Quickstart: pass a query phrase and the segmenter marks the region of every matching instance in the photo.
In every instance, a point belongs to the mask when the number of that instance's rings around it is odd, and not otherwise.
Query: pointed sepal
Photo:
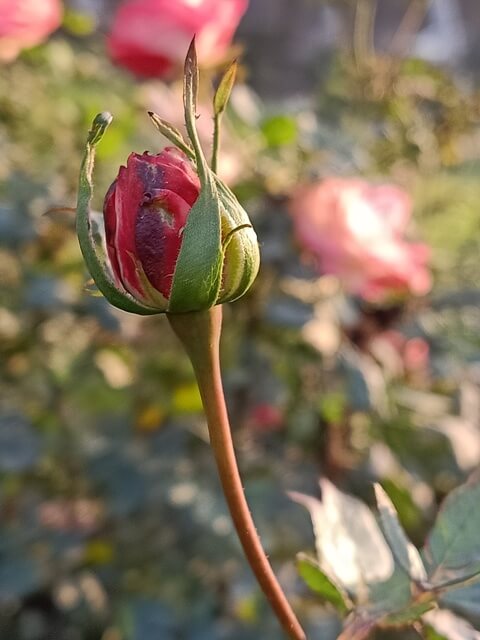
[[[195,154],[190,144],[186,142],[181,132],[176,127],[160,117],[155,112],[149,111],[148,114],[153,124],[157,130],[175,146],[182,151],[191,161],[195,161]]]
[[[81,250],[88,269],[99,290],[113,305],[128,312],[144,315],[158,314],[158,310],[140,304],[125,290],[120,289],[112,278],[107,258],[102,253],[96,243],[92,229],[91,208],[90,209],[93,191],[92,177],[95,157],[95,148],[113,119],[109,112],[102,112],[95,117],[88,135],[80,173],[76,215],[76,228]]]
[[[236,60],[234,60],[225,72],[221,79],[213,99],[214,115],[217,117],[224,112],[228,103],[235,82],[238,65]]]
[[[197,172],[201,183],[200,195],[191,210],[183,234],[182,244],[175,269],[169,303],[168,312],[173,313],[205,309],[215,305],[218,300],[222,279],[223,256],[222,245],[222,231],[220,201],[215,182],[215,178],[208,165],[201,146],[196,128],[196,112],[198,89],[198,66],[194,38],[189,48],[185,62],[184,75],[184,104],[186,128],[195,154]]]

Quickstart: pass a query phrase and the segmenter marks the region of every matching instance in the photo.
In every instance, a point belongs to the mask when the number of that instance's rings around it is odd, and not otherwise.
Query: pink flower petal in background
[[[60,0],[0,0],[0,62],[8,62],[16,58],[22,49],[34,46],[42,42],[46,37],[60,26],[62,15],[62,6]]]
[[[427,265],[430,249],[424,244],[409,242],[404,235],[412,214],[410,197],[401,189],[392,185],[375,185],[360,179],[330,178],[300,189],[293,197],[290,208],[298,241],[314,258],[321,271],[338,277],[347,291],[372,302],[380,302],[389,296],[410,294],[423,295],[431,289],[431,277]]]
[[[248,0],[126,0],[120,6],[115,16],[107,42],[107,47],[112,60],[141,77],[168,77],[181,67],[191,39],[195,34],[198,55],[200,64],[210,64],[218,61],[225,54],[240,20],[247,8]]]

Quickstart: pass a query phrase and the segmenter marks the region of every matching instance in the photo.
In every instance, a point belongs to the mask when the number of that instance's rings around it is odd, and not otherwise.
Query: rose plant
[[[431,279],[427,264],[429,253],[427,245],[407,241],[406,232],[411,216],[412,206],[408,194],[400,188],[389,184],[377,185],[358,178],[330,178],[299,189],[292,199],[290,208],[296,235],[300,244],[311,255],[322,272],[335,275],[339,278],[346,290],[361,297],[370,302],[381,303],[390,297],[408,294],[422,295],[428,292],[431,286]]]
[[[202,64],[215,64],[224,56],[239,22],[247,7],[248,0],[127,0],[120,5],[115,17],[107,41],[107,47],[112,60],[141,77],[168,77],[175,73],[181,66],[185,52],[191,39],[195,34],[199,59]]]
[[[8,62],[16,58],[22,49],[34,46],[42,42],[47,36],[58,28],[61,22],[62,12],[62,6],[60,0],[0,0],[0,61]]]
[[[305,640],[305,635],[274,574],[260,541],[246,501],[235,455],[220,374],[219,347],[221,328],[221,303],[237,299],[249,289],[259,269],[259,252],[256,236],[247,214],[229,189],[216,175],[220,120],[234,83],[235,65],[231,66],[224,75],[214,96],[214,140],[211,168],[207,163],[200,144],[195,124],[198,77],[195,47],[193,41],[185,61],[184,104],[188,142],[179,131],[154,113],[149,113],[157,129],[175,145],[156,155],[133,153],[106,194],[104,206],[105,242],[103,247],[97,245],[91,218],[92,176],[95,148],[113,118],[105,112],[96,117],[89,135],[81,171],[77,209],[77,230],[81,249],[91,274],[101,292],[116,306],[124,310],[145,315],[165,312],[172,327],[184,345],[193,365],[207,419],[211,443],[224,493],[240,540],[255,575],[285,631],[295,640]]]

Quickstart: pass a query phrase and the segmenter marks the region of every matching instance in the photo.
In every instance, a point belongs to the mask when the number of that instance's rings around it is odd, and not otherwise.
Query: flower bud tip
[[[94,119],[89,134],[88,139],[88,143],[92,145],[96,145],[102,137],[105,131],[112,121],[113,117],[111,113],[106,111],[98,114]]]
[[[108,111],[104,111],[97,115],[94,120],[94,125],[102,126],[106,125],[108,126],[111,122],[113,118],[112,114]]]

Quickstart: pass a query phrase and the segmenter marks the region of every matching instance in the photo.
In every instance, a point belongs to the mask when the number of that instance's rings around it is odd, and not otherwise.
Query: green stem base
[[[289,604],[274,574],[261,543],[246,501],[236,459],[222,385],[219,356],[219,349],[222,319],[222,309],[220,305],[206,311],[177,314],[167,314],[171,326],[183,344],[191,360],[195,372],[207,419],[211,443],[224,493],[234,525],[248,561],[261,587],[284,630],[292,640],[306,640],[305,634]]]

